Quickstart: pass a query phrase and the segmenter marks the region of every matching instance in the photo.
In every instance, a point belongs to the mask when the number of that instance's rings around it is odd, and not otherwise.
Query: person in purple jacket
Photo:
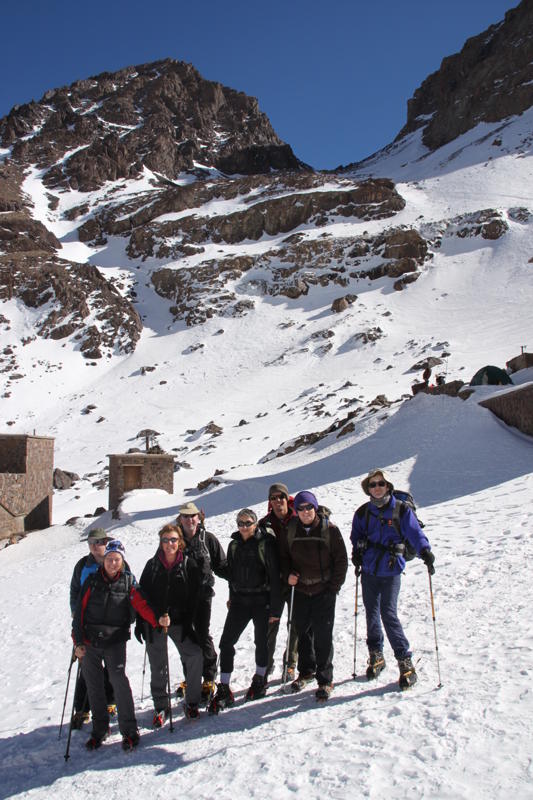
[[[426,565],[430,574],[434,573],[434,555],[415,515],[408,505],[397,500],[393,494],[394,486],[383,469],[373,469],[363,480],[361,484],[363,491],[371,499],[355,512],[352,524],[351,540],[353,545],[352,560],[355,566],[357,575],[361,575],[362,592],[367,624],[367,644],[369,652],[367,679],[376,678],[385,666],[383,651],[384,638],[382,624],[399,666],[400,675],[399,682],[400,688],[405,689],[414,684],[417,679],[410,646],[397,615],[397,606],[401,583],[401,574],[405,567],[404,551],[406,541]]]

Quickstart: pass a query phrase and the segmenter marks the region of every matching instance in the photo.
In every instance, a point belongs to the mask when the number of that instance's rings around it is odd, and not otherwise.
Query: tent
[[[513,382],[508,374],[502,369],[498,367],[490,365],[487,365],[477,371],[470,381],[470,385],[504,385],[513,384]]]

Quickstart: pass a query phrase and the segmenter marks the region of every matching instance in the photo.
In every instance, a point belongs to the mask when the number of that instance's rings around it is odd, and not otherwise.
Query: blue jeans
[[[382,651],[384,640],[381,622],[382,621],[389,642],[397,659],[401,659],[411,656],[410,646],[397,615],[397,605],[401,584],[401,575],[386,577],[379,577],[363,573],[361,578],[363,601],[365,607],[367,626],[367,643],[369,650]]]

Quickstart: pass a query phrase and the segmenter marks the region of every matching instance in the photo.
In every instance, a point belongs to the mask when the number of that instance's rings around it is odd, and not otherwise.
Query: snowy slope
[[[467,380],[485,363],[502,366],[531,341],[533,229],[533,165],[529,140],[532,111],[501,126],[482,125],[431,155],[414,135],[343,177],[349,182],[367,174],[391,176],[407,207],[390,221],[335,220],[326,230],[339,240],[402,225],[446,232],[417,282],[396,293],[387,279],[352,283],[359,300],[340,316],[329,311],[339,287],[315,287],[298,300],[257,295],[254,312],[242,318],[215,318],[193,329],[170,321],[169,304],[146,285],[155,263],[128,260],[120,236],[100,249],[81,244],[61,214],[82,200],[66,192],[56,212],[49,211],[39,173],[31,173],[25,185],[40,219],[61,239],[65,256],[89,263],[135,287],[145,327],[134,353],[89,363],[63,343],[39,338],[23,346],[39,312],[10,301],[2,306],[12,325],[0,325],[0,349],[16,344],[16,359],[24,379],[12,384],[1,406],[6,433],[36,432],[56,436],[56,466],[78,472],[83,480],[54,497],[54,527],[0,551],[3,608],[0,749],[3,797],[131,796],[219,798],[367,798],[533,798],[530,746],[532,712],[532,640],[528,565],[532,558],[533,444],[476,404],[482,389],[465,402],[445,397],[409,396],[415,362],[440,355],[448,378]],[[335,641],[335,692],[327,706],[317,708],[311,690],[296,697],[279,694],[275,685],[264,700],[194,724],[178,719],[175,732],[150,730],[150,699],[140,702],[143,652],[135,640],[129,646],[129,671],[143,732],[142,747],[125,757],[115,735],[97,755],[84,752],[84,732],[73,736],[71,761],[63,762],[65,740],[56,740],[69,658],[68,586],[73,565],[86,549],[82,540],[90,524],[104,524],[125,542],[129,561],[138,575],[155,548],[157,530],[187,497],[204,507],[211,528],[227,545],[237,509],[247,504],[263,511],[268,484],[281,479],[293,491],[311,487],[329,507],[347,542],[353,512],[362,501],[359,479],[377,463],[391,471],[397,486],[412,489],[437,557],[434,581],[442,686],[439,690],[427,573],[418,561],[408,565],[400,604],[421,680],[409,694],[398,695],[392,652],[385,650],[390,665],[375,685],[364,681],[365,625],[362,613],[358,618],[357,659],[359,677],[353,681],[354,571],[339,596]],[[107,492],[92,485],[105,474],[106,455],[139,444],[135,434],[147,427],[160,431],[160,444],[187,465],[175,474],[175,493],[135,492],[123,502],[121,520],[82,518],[107,501]],[[454,218],[488,208],[496,209],[509,226],[504,236],[494,241],[453,235]],[[336,431],[317,443],[277,458],[270,457],[297,436],[322,430],[357,407],[353,431],[337,439]],[[239,694],[247,687],[253,670],[252,640],[249,630],[238,647],[234,684]],[[213,256],[256,253],[271,246],[275,236],[213,248]],[[218,642],[224,618],[225,587],[218,581],[212,629]],[[363,346],[355,335],[379,325],[382,338]],[[221,469],[220,484],[200,494],[195,486]],[[149,176],[120,190],[133,193],[149,190]],[[328,352],[313,334],[332,330]],[[318,238],[325,229],[302,226],[305,238]],[[223,428],[217,438],[204,429],[211,420]],[[377,395],[386,395],[391,406],[369,406]],[[180,677],[179,661],[172,652],[173,680]],[[239,199],[227,203],[226,212],[239,208]],[[511,209],[526,208],[520,222]],[[73,527],[63,524],[75,515],[81,517]]]

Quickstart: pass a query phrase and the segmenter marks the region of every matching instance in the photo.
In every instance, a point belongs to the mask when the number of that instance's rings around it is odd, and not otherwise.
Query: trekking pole
[[[65,761],[68,761],[69,757],[70,745],[72,733],[73,725],[74,707],[75,709],[76,690],[78,685],[79,679],[81,672],[81,662],[78,658],[78,663],[76,677],[74,696],[73,701],[68,734],[66,749],[64,756]]]
[[[68,692],[70,682],[72,667],[76,659],[74,655],[74,647],[73,645],[70,662],[67,675],[67,681],[64,700],[59,730],[58,741],[61,737],[63,724]]]
[[[145,648],[143,665],[142,678],[141,704],[143,702],[144,696],[144,689],[145,675],[146,669],[147,649],[147,645],[145,641]]]
[[[359,576],[356,572],[356,583],[355,598],[354,621],[354,638],[353,661],[353,672],[352,676],[355,681],[356,675],[356,660],[357,638],[358,605]]]
[[[439,658],[437,635],[436,624],[434,601],[432,586],[432,581],[431,574],[428,569],[428,574],[430,594],[431,601],[432,615],[435,642],[435,646],[437,666],[439,682],[437,688],[442,688]]]
[[[172,714],[172,701],[171,686],[169,666],[168,638],[168,628],[164,627],[163,630],[165,634],[166,638],[166,660],[167,682],[168,703],[169,717],[169,722],[170,732],[174,731],[173,721]]]
[[[283,674],[282,686],[283,692],[286,686],[287,680],[287,674],[290,648],[293,606],[295,586],[294,588],[294,584],[291,588],[290,602],[289,606],[288,629],[288,634],[287,641],[285,662]]]

